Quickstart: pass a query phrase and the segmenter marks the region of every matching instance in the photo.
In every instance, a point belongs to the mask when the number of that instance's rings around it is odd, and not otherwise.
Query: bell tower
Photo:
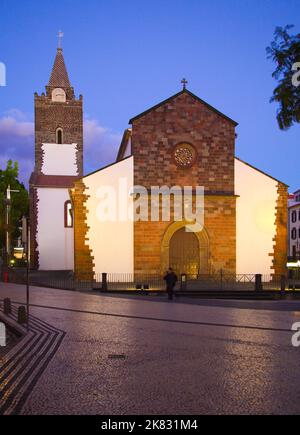
[[[72,270],[74,259],[74,236],[72,206],[69,194],[69,190],[75,181],[83,175],[83,96],[76,99],[74,89],[71,85],[64,59],[61,43],[62,33],[59,32],[59,44],[49,82],[46,86],[46,92],[39,95],[35,93],[34,101],[35,111],[35,167],[30,179],[31,244],[31,267],[42,270]]]

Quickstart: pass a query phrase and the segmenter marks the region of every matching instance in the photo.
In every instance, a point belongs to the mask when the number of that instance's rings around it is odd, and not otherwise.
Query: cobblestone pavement
[[[291,344],[291,324],[300,321],[299,305],[288,301],[289,309],[285,309],[284,301],[281,310],[256,309],[255,302],[248,308],[225,306],[210,306],[139,300],[135,298],[119,298],[37,288],[31,288],[31,315],[67,333],[59,348],[37,381],[21,411],[24,414],[177,414],[300,414],[300,348],[293,348]],[[24,303],[25,287],[13,285],[1,285],[0,298],[9,296],[15,301]]]
[[[6,352],[1,359],[0,372],[0,415],[12,415],[19,414],[29,395],[59,347],[65,335],[63,331],[58,330],[50,325],[31,316],[30,326],[26,333],[20,338],[9,344]],[[14,306],[10,315],[10,320],[16,321],[17,317],[17,308]]]
[[[195,305],[214,307],[227,307],[243,309],[267,310],[276,311],[300,311],[300,300],[241,300],[219,299],[206,299],[194,297],[182,297],[175,297],[173,302],[177,303]],[[159,295],[150,293],[147,295],[138,295],[106,294],[104,293],[100,296],[110,298],[127,299],[161,302],[165,302],[168,296],[163,293]],[[88,294],[96,294],[91,292]]]

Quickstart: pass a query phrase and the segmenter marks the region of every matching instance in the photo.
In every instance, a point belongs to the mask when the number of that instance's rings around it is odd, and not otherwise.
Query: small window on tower
[[[66,201],[65,203],[64,216],[65,224],[65,228],[73,228],[73,212],[72,205],[71,201]]]
[[[58,128],[56,132],[56,140],[57,144],[62,144],[63,142],[63,130],[60,128]]]

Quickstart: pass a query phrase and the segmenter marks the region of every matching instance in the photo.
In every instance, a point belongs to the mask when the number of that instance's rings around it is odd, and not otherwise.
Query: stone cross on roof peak
[[[62,49],[62,40],[64,36],[64,33],[60,30],[58,33],[57,38],[58,36],[58,49]]]
[[[182,86],[183,84],[183,89],[186,89],[186,84],[187,86],[188,82],[184,77],[181,81]]]

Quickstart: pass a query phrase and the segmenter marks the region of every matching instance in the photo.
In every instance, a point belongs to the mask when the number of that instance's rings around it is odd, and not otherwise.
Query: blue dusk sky
[[[272,40],[275,27],[295,24],[294,34],[300,30],[300,0],[88,0],[0,0],[0,62],[5,63],[7,70],[7,86],[0,89],[0,168],[10,158],[19,160],[22,180],[26,182],[33,165],[33,94],[43,92],[49,78],[57,47],[57,34],[60,29],[64,32],[63,46],[65,59],[75,93],[84,95],[85,155],[85,172],[94,170],[114,160],[123,130],[127,127],[130,118],[181,90],[180,80],[185,77],[189,80],[188,89],[239,123],[237,131],[236,155],[290,185],[290,191],[300,188],[299,154],[300,144],[300,125],[295,126],[285,133],[279,130],[276,119],[277,105],[268,103],[276,83],[271,75],[275,67],[266,55],[266,48]]]

